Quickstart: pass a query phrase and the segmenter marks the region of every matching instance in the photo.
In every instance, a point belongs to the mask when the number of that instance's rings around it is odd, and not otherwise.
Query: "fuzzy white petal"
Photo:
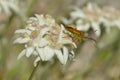
[[[1,4],[0,4],[2,7],[5,13],[9,14],[10,12],[8,4],[6,1],[1,1]]]
[[[38,51],[37,53],[35,49],[33,52],[33,55],[38,56]]]
[[[73,56],[75,54],[73,50],[70,51]]]
[[[32,33],[28,30],[24,29],[18,29],[20,30],[16,30],[15,33],[25,33],[25,32],[29,34]]]
[[[41,15],[35,14],[35,15],[37,18],[39,22],[39,25],[43,26],[45,23],[46,25],[43,15]]]
[[[45,61],[44,52],[44,48],[36,48],[37,51],[42,61]]]
[[[67,64],[66,63],[68,59],[68,49],[65,47],[63,47],[63,56],[64,60],[63,58],[64,62],[63,64]]]
[[[9,4],[9,6],[14,12],[18,13],[19,12],[19,8],[13,3],[14,4]]]
[[[34,64],[35,68],[36,67],[38,62],[40,61],[40,57],[39,56],[35,59]]]
[[[28,21],[26,22],[29,23],[33,23],[31,22],[36,21],[38,20],[34,17],[30,17]]]
[[[89,30],[90,26],[90,24],[88,23],[84,24],[81,24],[76,26],[78,30],[87,31]]]
[[[25,49],[21,51],[17,58],[18,59],[19,59],[23,56],[25,55]]]
[[[41,30],[41,32],[40,36],[42,37],[46,34],[48,33],[49,29],[50,28],[45,28]]]
[[[31,39],[29,38],[24,38],[20,37],[16,39],[13,43],[17,43],[22,44],[26,43]]]
[[[62,17],[61,20],[64,24],[68,24],[72,23],[72,19],[69,19]]]
[[[100,36],[101,34],[100,26],[95,22],[94,22],[92,23],[91,24],[94,31],[95,31],[97,32],[95,32],[97,36]],[[96,31],[96,30],[97,30],[98,31]]]
[[[76,21],[76,26],[78,30],[87,31],[88,31],[89,27],[90,29],[90,24],[89,23],[85,23],[80,19]]]
[[[116,20],[114,20],[113,22],[113,26],[114,25],[120,29],[120,19]]]
[[[40,40],[39,47],[44,47],[45,46],[49,43],[46,39],[43,38]]]
[[[27,29],[32,31],[35,30],[35,27],[30,24],[31,25],[28,25]]]
[[[81,10],[77,8],[75,8],[75,11],[71,12],[70,16],[71,16],[72,19],[81,18],[85,17],[85,15],[82,10]]]
[[[75,48],[77,48],[77,46],[73,41],[72,43]]]
[[[45,61],[50,60],[54,55],[54,50],[51,48],[47,46],[47,47],[44,48],[44,57]]]
[[[65,63],[64,60],[63,55],[61,51],[62,50],[55,49],[55,53],[60,62],[63,64]]]
[[[34,49],[34,47],[27,47],[26,50],[26,57],[28,57],[33,53]]]

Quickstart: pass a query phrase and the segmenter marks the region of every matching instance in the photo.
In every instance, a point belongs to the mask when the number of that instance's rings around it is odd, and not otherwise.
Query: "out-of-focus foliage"
[[[70,10],[72,6],[77,6],[81,8],[85,6],[88,2],[92,2],[97,3],[100,7],[109,6],[116,8],[116,10],[120,10],[119,0],[68,0],[19,0],[19,1],[16,5],[18,6],[15,9],[13,5],[11,8],[9,3],[5,4],[6,7],[3,8],[3,2],[1,6],[1,1],[6,1],[10,2],[15,0],[0,0],[0,80],[28,80],[29,77],[34,67],[33,65],[34,59],[35,58],[31,56],[30,58],[23,57],[19,60],[17,60],[17,57],[21,50],[23,50],[23,45],[17,45],[13,44],[13,42],[16,38],[14,35],[14,31],[17,29],[22,28],[26,25],[25,22],[27,18],[34,15],[35,13],[40,14],[49,14],[56,18],[58,22],[62,22],[60,21],[62,17],[68,17],[69,15]],[[94,44],[92,41],[88,40],[84,40],[82,43],[78,44],[78,48],[74,50],[75,52],[75,56],[73,60],[71,59],[66,65],[62,65],[58,60],[51,62],[40,62],[40,63],[33,77],[33,80],[120,80],[120,57],[119,59],[120,53],[120,39],[119,34],[120,36],[120,30],[116,27],[112,27],[112,28],[109,33],[105,33],[104,30],[106,29],[102,28],[102,34],[99,38],[95,36],[93,31],[91,30],[87,32],[88,34],[97,40],[97,44]],[[4,8],[8,8],[6,10],[10,12],[9,14],[5,13],[4,12]]]

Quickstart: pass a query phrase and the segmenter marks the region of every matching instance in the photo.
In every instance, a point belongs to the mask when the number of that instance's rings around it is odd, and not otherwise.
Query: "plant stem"
[[[34,76],[36,69],[37,71],[38,64],[39,66],[40,60],[37,64],[36,68],[35,66],[28,80],[32,80],[33,76]]]

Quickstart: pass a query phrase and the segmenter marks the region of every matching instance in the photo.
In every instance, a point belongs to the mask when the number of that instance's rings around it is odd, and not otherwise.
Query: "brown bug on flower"
[[[73,39],[73,41],[77,42],[75,41],[79,42],[77,41],[82,41],[84,39],[88,39],[93,40],[96,44],[96,40],[90,37],[84,35],[84,33],[82,31],[78,30],[77,29],[73,27],[65,26],[65,29],[71,33],[71,34],[68,35]]]

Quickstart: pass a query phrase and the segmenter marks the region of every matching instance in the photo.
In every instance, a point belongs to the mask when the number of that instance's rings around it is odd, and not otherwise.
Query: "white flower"
[[[25,57],[30,57],[31,55],[35,55],[36,57],[34,64],[34,66],[36,66],[38,61],[47,61],[51,60],[54,55],[56,55],[59,60],[62,64],[66,64],[66,63],[68,59],[68,56],[71,52],[73,55],[73,51],[72,49],[77,46],[75,44],[72,40],[70,36],[66,33],[65,32],[64,26],[63,25],[59,26],[51,16],[47,15],[43,16],[45,15],[40,15],[36,14],[35,17],[30,17],[28,21],[26,22],[28,23],[25,29],[20,29],[15,31],[16,34],[19,34],[19,37],[13,42],[16,43],[23,44],[25,45],[25,49],[19,54],[18,59],[25,55],[27,56]],[[72,46],[73,47],[68,47],[68,45]]]
[[[20,11],[18,4],[19,3],[18,0],[0,0],[0,13],[4,12],[6,14],[10,14],[12,11],[19,14],[19,9]]]
[[[117,9],[111,8],[102,8],[98,7],[98,5],[92,3],[88,3],[87,6],[86,6],[81,9],[77,7],[72,11],[71,10],[70,17],[69,19],[63,18],[62,19],[63,23],[69,25],[75,25],[78,30],[85,31],[90,31],[88,30],[92,29],[97,32],[95,32],[96,36],[98,36],[98,38],[101,34],[101,29],[102,31],[101,26],[101,24],[105,27],[106,31],[106,32],[110,32],[111,27],[118,27],[120,30],[120,11],[115,10]]]

